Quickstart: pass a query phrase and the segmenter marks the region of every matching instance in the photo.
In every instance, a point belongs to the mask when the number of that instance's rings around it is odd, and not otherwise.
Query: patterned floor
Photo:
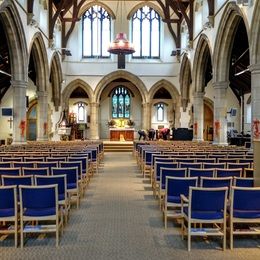
[[[28,238],[24,249],[13,248],[13,239],[0,239],[0,259],[73,259],[124,260],[193,259],[260,259],[260,239],[255,238],[251,239],[243,238],[235,241],[233,252],[229,249],[224,252],[220,249],[221,244],[219,239],[215,238],[210,239],[196,238],[192,240],[192,251],[188,253],[186,247],[186,241],[181,241],[179,226],[175,224],[170,226],[166,231],[163,227],[162,215],[159,209],[157,201],[153,198],[149,183],[142,178],[131,153],[107,153],[99,174],[92,179],[85,198],[81,202],[80,210],[74,209],[64,233],[61,238],[60,248],[56,249],[54,236]]]

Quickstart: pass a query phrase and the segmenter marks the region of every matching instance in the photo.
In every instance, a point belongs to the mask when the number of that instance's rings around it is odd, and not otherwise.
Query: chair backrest
[[[217,168],[224,168],[222,169],[226,168],[226,163],[203,163],[203,168],[205,169],[212,168],[210,169]]]
[[[67,162],[60,162],[60,168],[66,168],[77,167],[78,171],[78,175],[81,180],[82,178],[82,161],[71,161]]]
[[[254,169],[252,168],[245,168],[244,171],[244,177],[252,177],[253,179],[254,175]]]
[[[191,177],[193,178],[187,177],[183,178],[179,177],[166,177],[166,188],[167,196],[179,196],[182,194],[186,196],[188,196],[189,192],[189,187],[192,186],[196,187],[198,182],[198,178],[196,177]]]
[[[22,162],[23,160],[23,158],[21,157],[3,157],[2,160],[4,162]]]
[[[16,168],[25,168],[23,167],[30,168],[34,168],[34,162],[13,162],[13,167]]]
[[[214,177],[215,170],[213,169],[202,169],[190,168],[188,172],[188,176],[191,177],[198,177],[198,181],[199,181],[198,185],[200,186],[201,181],[201,177]]]
[[[224,218],[226,210],[226,206],[228,189],[227,187],[215,188],[190,187],[189,190],[189,197],[190,201],[189,208],[191,212],[194,211],[199,211],[201,216],[204,212],[214,212],[216,213],[215,218],[219,218],[219,213],[221,213],[221,217]],[[207,218],[207,214],[203,216],[203,217]],[[214,214],[213,216],[210,217],[214,217]]]
[[[0,176],[3,175],[9,175],[18,176],[22,173],[21,172],[20,168],[0,168]]]
[[[58,186],[59,185],[55,184],[54,185],[38,186],[26,186],[20,185],[19,188],[20,201],[21,209],[37,209],[56,208],[56,215],[58,212]],[[39,211],[39,215],[43,212]]]
[[[260,209],[260,187],[255,188],[239,187],[232,187],[231,192],[231,211],[233,211],[233,209],[243,211],[259,211]]]
[[[242,169],[240,168],[236,169],[216,169],[216,177],[241,177],[242,175]]]
[[[67,179],[67,184],[76,184],[76,187],[78,187],[78,167],[73,167],[69,168],[52,168],[52,175],[66,175]]]
[[[86,173],[88,170],[88,157],[86,156],[82,156],[84,157],[68,157],[67,160],[69,162],[76,162],[81,161],[82,166],[81,171],[82,169],[82,173]]]
[[[47,168],[45,167],[49,168],[49,174],[52,172],[51,169],[57,167],[58,167],[58,162],[56,161],[54,162],[40,162],[36,163],[36,168]]]
[[[44,157],[24,157],[24,162],[44,162]]]
[[[165,188],[166,178],[167,177],[182,177],[182,178],[186,177],[187,168],[169,168],[161,167],[160,170],[160,188],[163,189]]]
[[[191,168],[195,168],[199,169],[202,168],[202,163],[188,163],[180,162],[179,164],[179,168],[187,168],[187,169]]]
[[[0,168],[11,168],[12,167],[11,162],[0,162]]]
[[[0,210],[2,210],[9,209],[7,215],[9,216],[7,217],[16,216],[17,214],[17,190],[15,185],[13,186],[0,186]],[[1,218],[1,217],[5,217],[5,215],[4,213],[0,215],[0,220]]]
[[[248,162],[244,162],[246,163],[227,163],[227,168],[229,169],[233,169],[242,168],[240,169],[250,168],[250,165],[252,165]]]
[[[157,162],[156,160],[155,165],[155,173],[156,179],[159,179],[160,177],[160,169],[163,168],[176,168],[178,167],[178,163],[176,162],[172,162],[168,163],[164,162]]]
[[[29,185],[27,186],[33,185],[33,177],[31,176],[16,176],[2,175],[1,177],[2,183],[4,186],[8,186],[17,185],[17,186],[22,185]]]
[[[197,161],[195,162],[202,163],[216,163],[216,159],[214,158],[199,158],[195,160]]]
[[[234,177],[234,186],[239,187],[254,187],[254,178],[246,178],[238,177]]]
[[[205,177],[201,177],[201,186],[205,188],[211,188],[226,187],[230,190],[232,183],[232,177],[215,178]]]
[[[35,177],[35,184],[38,185],[48,185],[57,184],[58,186],[58,190],[59,200],[63,200],[67,198],[67,181],[66,181],[67,176],[65,175],[46,176],[41,176],[37,175],[33,177]]]
[[[195,159],[193,158],[176,158],[176,162],[183,163],[195,163]]]
[[[24,176],[29,175],[47,175],[45,176],[49,175],[49,168],[45,167],[47,168],[24,168],[22,169],[23,173]]]
[[[237,163],[238,159],[232,158],[218,158],[218,163]]]
[[[57,162],[58,163],[62,161],[66,161],[66,157],[46,157],[46,162]]]

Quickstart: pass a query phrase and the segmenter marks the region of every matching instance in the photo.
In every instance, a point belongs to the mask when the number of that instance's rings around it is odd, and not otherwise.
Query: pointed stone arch
[[[36,67],[36,73],[37,77],[36,78],[36,82],[37,90],[40,91],[46,92],[47,90],[48,85],[49,81],[49,73],[48,60],[47,53],[43,38],[40,32],[37,32],[34,36],[31,42],[30,49],[30,55],[33,55],[34,62]]]
[[[241,10],[235,2],[231,2],[227,4],[227,5],[224,11],[223,10],[223,15],[220,22],[217,34],[214,48],[213,65],[213,82],[229,82],[229,71],[230,63],[229,63],[231,55],[234,38],[236,31],[238,24],[239,26],[240,19],[243,19],[248,33],[249,29],[248,23],[243,14]]]
[[[205,74],[207,67],[207,63],[208,59],[210,59],[212,65],[212,50],[211,50],[208,37],[204,34],[202,34],[199,39],[198,42],[196,49],[194,58],[193,71],[192,76],[193,74],[193,83],[195,92],[204,92],[205,84]]]
[[[107,75],[101,79],[96,88],[94,92],[94,94],[93,101],[97,103],[98,103],[101,95],[105,87],[110,83],[115,80],[119,78],[122,78],[127,80],[134,84],[139,91],[142,98],[142,102],[144,103],[148,101],[147,100],[148,93],[144,84],[138,77],[131,73],[126,71],[120,70],[118,70]]]
[[[157,5],[151,2],[147,2],[146,1],[142,2],[136,5],[132,8],[127,16],[127,18],[129,21],[137,10],[144,6],[148,6],[155,10],[160,16],[163,20],[165,17],[165,16],[161,8]]]
[[[92,102],[93,98],[93,91],[89,84],[84,81],[80,79],[76,79],[69,83],[65,88],[62,94],[63,106],[64,106],[63,109],[68,109],[69,101],[69,99],[72,93],[76,88],[81,87],[87,94],[89,98],[90,102]]]
[[[52,97],[51,99],[54,105],[56,111],[58,111],[58,109],[61,104],[61,91],[62,77],[62,73],[61,64],[59,56],[57,52],[55,52],[52,57],[51,59],[50,68],[50,81],[52,88],[51,87],[52,93]]]
[[[87,3],[84,5],[82,7],[79,12],[78,17],[80,18],[84,13],[87,10],[91,7],[95,5],[98,5],[102,7],[107,11],[111,18],[111,19],[115,20],[116,18],[116,16],[112,9],[107,5],[105,3],[94,1],[96,2],[92,1],[94,2]]]
[[[250,50],[251,58],[250,56],[251,64],[260,64],[260,44],[259,46],[260,38],[260,1],[255,1],[255,4],[253,17],[251,25],[252,26],[250,34]]]
[[[180,109],[180,95],[176,87],[170,82],[168,80],[162,79],[154,84],[149,91],[149,99],[147,99],[151,102],[153,98],[153,97],[158,90],[163,87],[164,88],[169,92],[172,98],[173,107],[174,113],[174,125],[175,127],[179,127],[180,125],[180,120],[181,116]]]
[[[185,54],[182,60],[180,71],[179,81],[180,83],[181,101],[184,113],[185,111],[186,113],[187,106],[190,100],[190,87],[192,82],[191,69],[191,64],[187,54]]]
[[[12,81],[23,82],[28,83],[28,55],[25,35],[21,19],[18,11],[13,1],[7,0],[1,4],[0,13],[0,20],[2,21],[7,38],[10,56],[10,63],[11,67]]]

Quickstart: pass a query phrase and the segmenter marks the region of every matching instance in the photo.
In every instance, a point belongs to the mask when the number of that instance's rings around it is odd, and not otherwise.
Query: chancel
[[[4,259],[28,258],[69,259],[187,259],[191,250],[193,259],[230,258],[250,259],[259,257],[260,213],[259,206],[260,176],[260,0],[163,0],[144,1],[136,0],[0,0],[0,256]]]

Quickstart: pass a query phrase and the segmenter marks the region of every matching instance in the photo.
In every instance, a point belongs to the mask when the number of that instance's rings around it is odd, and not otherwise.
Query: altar
[[[110,141],[120,141],[124,140],[125,141],[133,141],[134,139],[134,128],[110,128]]]

